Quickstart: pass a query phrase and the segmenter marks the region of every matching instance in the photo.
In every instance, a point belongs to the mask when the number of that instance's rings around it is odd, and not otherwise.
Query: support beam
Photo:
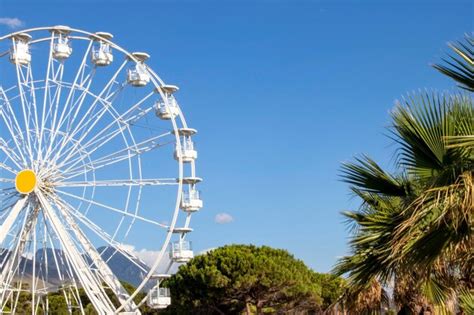
[[[25,217],[24,221],[17,237],[17,242],[14,249],[10,254],[6,261],[4,261],[1,272],[0,277],[1,296],[0,300],[2,304],[7,300],[9,296],[12,292],[10,286],[13,281],[15,274],[18,270],[21,260],[21,256],[24,251],[26,244],[31,232],[31,230],[35,228],[37,218],[38,210],[33,208],[29,207],[29,211]]]
[[[4,221],[0,228],[0,245],[3,243],[6,237],[12,226],[16,220],[20,212],[23,208],[25,204],[28,197],[26,196],[25,196],[21,198],[23,199],[18,200],[11,210],[8,216]]]
[[[125,303],[128,299],[129,295],[113,272],[107,264],[102,258],[99,253],[93,245],[87,238],[80,229],[73,218],[70,215],[67,210],[62,209],[61,214],[73,232],[85,251],[92,260],[100,275],[107,284],[112,290],[112,291],[116,296],[121,304]],[[138,309],[133,300],[124,306],[124,311],[136,314],[140,313],[133,313]],[[58,207],[60,206],[56,203]]]
[[[95,276],[89,266],[80,252],[77,248],[73,240],[65,228],[63,223],[53,209],[51,205],[41,191],[36,190],[36,194],[46,217],[50,223],[62,246],[65,254],[67,258],[71,263],[82,286],[94,307],[97,312],[101,315],[115,314],[115,308],[106,294],[101,284],[99,279]]]

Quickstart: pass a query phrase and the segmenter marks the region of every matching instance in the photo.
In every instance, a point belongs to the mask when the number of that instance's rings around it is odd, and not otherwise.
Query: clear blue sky
[[[447,41],[459,39],[473,28],[474,12],[470,1],[254,1],[152,1],[49,1],[33,2],[0,0],[0,17],[17,17],[28,27],[60,24],[92,31],[108,31],[114,34],[117,43],[130,50],[147,51],[153,56],[149,63],[166,81],[180,85],[179,99],[190,125],[200,130],[197,140],[199,148],[198,173],[206,179],[203,185],[205,208],[193,218],[195,230],[191,237],[197,251],[230,243],[264,244],[287,249],[318,271],[329,271],[338,257],[347,252],[347,230],[339,211],[358,206],[346,187],[338,178],[340,163],[359,153],[367,153],[387,167],[393,164],[394,147],[386,136],[390,110],[395,100],[408,92],[421,88],[452,89],[453,84],[430,68],[429,63],[438,62],[445,52]],[[227,224],[215,223],[217,213],[229,213],[235,220]],[[10,30],[1,25],[0,34]]]

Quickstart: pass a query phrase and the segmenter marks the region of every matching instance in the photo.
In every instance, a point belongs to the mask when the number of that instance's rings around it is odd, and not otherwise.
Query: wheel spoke
[[[60,193],[78,200],[83,201],[92,205],[93,205],[121,214],[121,215],[126,216],[148,223],[164,228],[168,228],[168,226],[154,220],[148,219],[137,214],[131,213],[108,205],[79,196],[57,189],[55,190]]]
[[[104,262],[99,253],[85,235],[76,223],[74,219],[70,216],[67,210],[62,210],[61,214],[65,221],[72,230],[76,238],[81,245],[85,252],[92,261],[95,267],[101,275],[101,277],[107,284],[111,288],[113,293],[117,296],[118,300],[123,304],[128,299],[129,295],[125,289],[124,289],[119,280],[113,273],[109,266]],[[125,306],[125,310],[128,312],[133,312],[136,308],[136,304],[132,301]],[[60,203],[56,203],[58,209],[62,209],[62,207],[57,205]]]
[[[149,186],[172,185],[178,185],[176,178],[161,178],[159,179],[136,179],[114,180],[85,181],[60,182],[55,184],[56,187],[110,187],[133,186]]]
[[[17,86],[20,96],[21,103],[22,107],[22,111],[24,122],[24,129],[21,130],[25,132],[27,141],[26,142],[27,151],[29,154],[29,158],[30,162],[33,162],[34,158],[33,152],[32,139],[33,134],[30,129],[30,123],[33,124],[36,135],[38,135],[38,122],[34,84],[33,81],[31,65],[24,66],[16,63]],[[30,93],[28,98],[26,95],[25,86],[29,91]],[[26,67],[26,74],[23,72]],[[33,119],[30,117],[34,116]]]
[[[75,137],[79,132],[89,124],[86,122],[97,121],[97,118],[93,121],[90,116],[100,100],[103,99],[108,102],[111,97],[118,95],[118,93],[111,93],[111,89],[114,85],[116,79],[127,63],[125,60],[122,64],[102,90],[97,97],[77,124],[75,129],[72,127],[74,123],[78,116],[77,114],[72,118],[71,127],[68,131],[69,135],[68,139],[64,138],[60,145],[59,149],[55,150],[55,156],[53,159],[54,162],[58,160],[62,155],[64,149],[69,141]],[[102,113],[105,113],[106,106],[103,106]],[[77,143],[81,143],[79,139]],[[76,145],[74,145],[73,151]]]
[[[86,95],[86,91],[90,88],[95,71],[95,66],[93,69],[91,74],[85,76],[85,72],[87,67],[87,60],[92,46],[92,42],[90,42],[83,56],[82,61],[77,72],[74,80],[70,88],[67,98],[63,105],[63,110],[59,118],[59,122],[54,124],[52,127],[52,133],[50,137],[50,142],[46,156],[49,158],[55,141],[59,132],[65,122],[74,111],[73,117],[76,117],[81,109]],[[74,94],[76,90],[82,91],[76,103],[74,100]],[[63,85],[62,79],[61,81],[55,80],[56,84]],[[70,127],[68,124],[67,131]]]
[[[11,103],[6,94],[6,93],[2,87],[0,87],[0,97],[3,101],[3,105],[0,110],[0,114],[16,146],[17,150],[21,157],[22,162],[26,165],[27,161],[24,154],[28,154],[24,148],[24,139],[22,130],[19,125],[18,121],[14,112],[12,108]],[[20,144],[18,141],[18,136],[22,142],[20,146]]]
[[[139,101],[125,113],[119,116],[117,115],[113,121],[105,127],[103,128],[94,136],[88,141],[82,145],[82,149],[86,150],[93,147],[94,152],[113,139],[118,135],[122,134],[125,129],[129,128],[131,122],[135,121],[142,117],[152,110],[154,108],[150,107],[146,110],[142,111],[138,114],[131,117],[127,117],[128,114],[137,108],[154,94],[152,91]],[[77,144],[82,142],[91,132],[100,119],[107,111],[111,112],[114,116],[117,114],[113,113],[113,108],[110,103],[108,104],[103,104],[103,108],[99,114],[93,117],[94,122],[85,129],[80,139],[78,139],[73,149],[69,151],[65,157],[60,156],[64,163],[66,163],[73,157],[77,150]],[[108,132],[111,127],[115,126],[116,124],[118,128],[110,132]]]
[[[146,264],[144,262],[138,263],[139,259],[124,249],[122,244],[114,240],[113,237],[103,230],[84,215],[78,211],[74,211],[72,206],[68,203],[62,199],[58,198],[57,202],[61,204],[61,205],[69,210],[70,214],[74,216],[78,220],[82,223],[103,240],[105,241],[117,251],[121,254],[142,271],[145,272],[148,270],[142,266]]]
[[[99,313],[112,314],[114,313],[114,309],[113,305],[102,287],[100,280],[92,273],[83,257],[79,251],[71,237],[65,228],[58,215],[53,209],[51,205],[44,195],[38,191],[37,196],[45,215],[63,246],[64,252],[76,271],[76,274],[80,281],[82,286],[91,300],[91,302]]]
[[[7,260],[3,262],[2,266],[3,266],[2,270],[0,274],[0,286],[2,286],[2,296],[1,301],[5,301],[5,294],[8,288],[12,282],[15,274],[20,266],[21,254],[24,252],[25,246],[32,230],[35,226],[38,212],[37,210],[30,207],[28,207],[29,211],[24,216],[24,220],[20,230],[17,235],[16,239],[16,243],[14,245],[14,249],[11,254],[7,256]]]
[[[89,162],[86,165],[87,170],[84,171],[84,166],[73,167],[85,160],[86,156],[81,156],[77,159],[62,172],[66,178],[75,177],[90,170],[96,170],[105,166],[112,165],[145,153],[160,147],[170,144],[175,142],[166,142],[160,143],[158,140],[170,134],[168,131],[167,133],[153,137],[140,143],[134,145],[117,151]],[[88,152],[88,158],[95,150]]]
[[[1,162],[0,163],[0,168],[1,168],[8,171],[13,174],[15,175],[17,174],[17,170],[16,170],[5,164]],[[20,167],[17,169],[21,169]]]

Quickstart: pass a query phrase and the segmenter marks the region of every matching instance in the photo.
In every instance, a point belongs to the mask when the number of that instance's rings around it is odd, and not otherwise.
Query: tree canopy
[[[211,251],[205,254],[197,256],[187,264],[180,267],[178,272],[160,285],[170,287],[172,295],[172,305],[164,310],[153,310],[145,303],[140,306],[141,314],[241,314],[245,312],[252,314],[274,313],[283,314],[324,310],[333,304],[341,294],[346,281],[334,275],[317,273],[313,271],[286,251],[265,246],[259,247],[251,245],[229,245]],[[69,314],[67,298],[71,299],[68,289],[65,287],[47,294],[49,312],[53,314]],[[21,314],[31,313],[29,286],[25,284],[19,296],[19,302],[14,313]],[[86,315],[97,314],[87,295],[83,289],[79,288],[78,296]],[[106,292],[114,305],[120,304],[115,295],[107,287]],[[78,301],[70,300],[73,314],[79,314]],[[122,282],[123,287],[130,293],[136,290],[130,283]],[[141,292],[134,298],[137,305],[145,296],[146,292]],[[38,314],[44,313],[39,305]]]
[[[259,247],[251,245],[229,245],[211,251],[207,253],[196,257],[187,264],[180,267],[178,272],[168,280],[167,284],[170,288],[172,297],[172,305],[167,312],[178,314],[192,313],[197,314],[240,314],[245,311],[260,314],[266,311],[275,310],[282,312],[317,310],[332,303],[341,292],[342,280],[333,276],[317,274],[310,269],[301,261],[296,259],[285,250],[275,249],[265,246]],[[323,291],[322,284],[328,287],[330,291]]]

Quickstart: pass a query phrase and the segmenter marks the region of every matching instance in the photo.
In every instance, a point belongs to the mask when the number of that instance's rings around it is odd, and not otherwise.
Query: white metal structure
[[[179,241],[173,242],[171,247],[170,256],[171,260],[178,263],[185,263],[192,259],[194,256],[192,248],[192,245],[190,241],[185,241],[184,239],[180,239]]]
[[[180,89],[174,85],[167,85],[160,87],[160,91],[164,94],[168,102],[166,102],[160,99],[156,104],[156,115],[160,118],[164,120],[168,120],[176,117],[179,113],[179,108],[176,100],[173,94]]]
[[[10,54],[10,61],[15,64],[20,65],[28,65],[31,61],[31,55],[29,47],[29,43],[31,39],[30,35],[26,33],[18,33],[11,37],[12,38],[12,42]]]
[[[152,308],[159,309],[163,309],[167,307],[171,304],[171,296],[170,292],[168,288],[160,287],[162,281],[170,277],[170,274],[161,274],[152,277],[152,279],[156,279],[156,284],[150,291],[148,295],[147,304]]]
[[[91,53],[91,60],[94,65],[99,66],[105,66],[109,65],[113,62],[113,58],[112,49],[109,41],[113,38],[112,34],[105,32],[96,32],[95,36],[91,36],[91,38],[94,42]]]
[[[114,36],[105,32],[92,33],[63,26],[30,29],[0,37],[0,179],[0,313],[19,312],[19,295],[27,293],[33,314],[48,314],[48,292],[60,290],[70,311],[78,309],[82,315],[85,308],[79,296],[79,289],[83,289],[98,314],[140,314],[139,306],[146,302],[154,308],[164,308],[171,304],[169,290],[160,286],[162,275],[146,298],[136,305],[134,299],[138,292],[149,287],[159,266],[162,272],[168,273],[173,263],[185,263],[193,257],[191,244],[185,237],[192,231],[190,227],[191,215],[203,206],[197,187],[202,178],[196,176],[195,162],[197,155],[192,139],[197,130],[188,127],[174,94],[179,88],[166,84],[146,63],[150,55],[144,53],[130,53],[111,41]],[[115,257],[121,257],[140,270],[143,275],[135,292],[129,294],[122,285],[113,262]],[[151,265],[147,265],[138,258],[133,250],[156,245],[157,257]],[[163,257],[170,260],[162,268]],[[107,292],[111,292],[116,296],[112,299]]]
[[[69,27],[58,26],[51,30],[56,36],[52,51],[53,57],[60,60],[68,58],[72,53],[72,47],[70,46],[69,35],[70,31]]]
[[[194,144],[190,136],[184,136],[181,141],[181,145],[177,145],[175,149],[174,157],[176,161],[177,160],[181,159],[186,163],[193,162],[197,157],[197,152],[195,148]]]
[[[182,199],[180,205],[180,206],[183,211],[190,212],[195,212],[199,210],[203,207],[203,202],[200,196],[201,195],[199,191],[194,189],[189,189],[191,190],[185,191],[183,192]]]
[[[130,58],[132,60],[137,60],[128,70],[128,83],[136,87],[143,87],[147,85],[150,81],[150,75],[145,62],[150,56],[146,53],[140,52],[134,52]]]

